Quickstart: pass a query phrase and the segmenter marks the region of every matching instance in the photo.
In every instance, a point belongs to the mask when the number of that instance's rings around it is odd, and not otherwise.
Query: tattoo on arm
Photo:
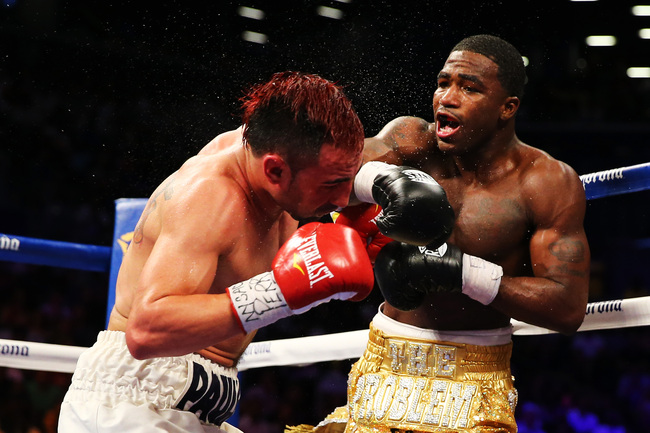
[[[405,121],[400,121],[396,126],[394,130],[391,132],[387,138],[387,142],[391,149],[392,150],[398,150],[400,141],[405,140],[406,136],[404,129],[406,125]]]
[[[576,269],[572,269],[565,263],[558,265],[549,267],[549,271],[554,274],[561,275],[559,274],[570,275],[579,278],[583,278],[588,275],[588,272],[580,271]]]
[[[167,201],[171,199],[174,191],[173,187],[174,179],[172,178],[164,185],[160,191],[153,195],[147,204],[140,219],[135,228],[132,241],[137,244],[142,242],[143,238],[143,228],[149,215],[157,209],[157,200],[160,195],[163,194],[164,200]]]
[[[583,243],[579,241],[562,239],[552,243],[549,246],[549,252],[559,260],[563,262],[574,263],[580,263],[584,261],[584,253],[585,251]]]
[[[561,274],[573,276],[575,277],[582,278],[586,276],[587,272],[572,269],[566,264],[561,264],[556,266],[552,266],[548,269],[554,274]]]
[[[164,197],[165,201],[167,201],[171,199],[174,191],[173,184],[174,186],[174,180],[170,178],[170,181],[165,185],[163,189]]]
[[[421,118],[419,124],[421,132],[427,132],[429,129],[429,122]]]

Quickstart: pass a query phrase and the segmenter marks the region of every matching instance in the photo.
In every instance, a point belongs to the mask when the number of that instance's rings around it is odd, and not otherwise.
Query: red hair
[[[350,101],[339,86],[319,76],[289,71],[274,74],[269,81],[252,87],[242,99],[244,131],[244,140],[257,156],[267,153],[278,153],[289,160],[290,164],[299,160],[304,161],[317,157],[323,144],[330,144],[339,148],[345,148],[361,153],[363,146],[364,132],[363,127]]]

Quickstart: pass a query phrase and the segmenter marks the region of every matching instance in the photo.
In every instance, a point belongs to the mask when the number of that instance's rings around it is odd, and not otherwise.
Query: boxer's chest
[[[523,246],[527,244],[531,234],[532,223],[528,214],[526,204],[522,199],[516,186],[506,184],[487,187],[480,185],[457,185],[450,184],[446,188],[448,196],[456,215],[456,222],[450,241],[459,246],[464,252],[496,261],[516,251],[521,251]]]
[[[232,284],[240,282],[270,270],[274,258],[284,238],[277,225],[269,229],[261,230],[259,225],[251,224],[248,226],[239,228],[233,237],[232,244],[220,257],[213,285],[211,292],[219,293]]]

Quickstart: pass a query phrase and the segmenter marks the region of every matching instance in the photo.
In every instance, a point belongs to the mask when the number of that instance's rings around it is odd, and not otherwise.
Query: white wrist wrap
[[[271,271],[257,275],[250,279],[233,285],[227,288],[231,302],[235,310],[244,329],[247,333],[275,322],[280,319],[294,314],[287,304],[283,295]]]
[[[493,263],[471,255],[463,254],[462,277],[462,292],[471,298],[480,302],[485,305],[489,305],[497,295],[503,273],[502,267]]]
[[[376,176],[387,168],[392,166],[386,163],[376,161],[372,161],[365,164],[361,167],[354,180],[354,192],[356,196],[361,202],[377,204],[372,195],[372,188]]]

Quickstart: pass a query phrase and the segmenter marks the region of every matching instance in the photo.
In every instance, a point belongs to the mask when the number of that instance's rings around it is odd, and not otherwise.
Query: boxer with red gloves
[[[364,135],[362,123],[341,88],[319,76],[297,72],[275,73],[269,81],[252,87],[242,100],[242,127],[218,135],[196,155],[186,161],[153,192],[134,230],[134,238],[123,257],[115,288],[115,301],[106,330],[99,332],[96,343],[79,357],[74,376],[60,409],[59,432],[72,433],[143,431],[152,432],[178,432],[233,431],[226,421],[235,411],[240,396],[236,365],[259,328],[287,316],[300,313],[330,299],[361,300],[371,291],[374,281],[372,268],[361,239],[353,229],[333,224],[308,224],[297,231],[300,221],[317,219],[349,204],[356,175],[362,163]]]
[[[325,224],[313,222],[299,228],[294,234],[278,251],[272,265],[272,270],[258,275],[246,281],[231,286],[227,289],[233,308],[245,332],[253,331],[290,315],[303,313],[313,307],[332,299],[358,301],[364,299],[373,288],[374,280],[372,268],[362,240],[354,230],[346,226],[329,223]]]

